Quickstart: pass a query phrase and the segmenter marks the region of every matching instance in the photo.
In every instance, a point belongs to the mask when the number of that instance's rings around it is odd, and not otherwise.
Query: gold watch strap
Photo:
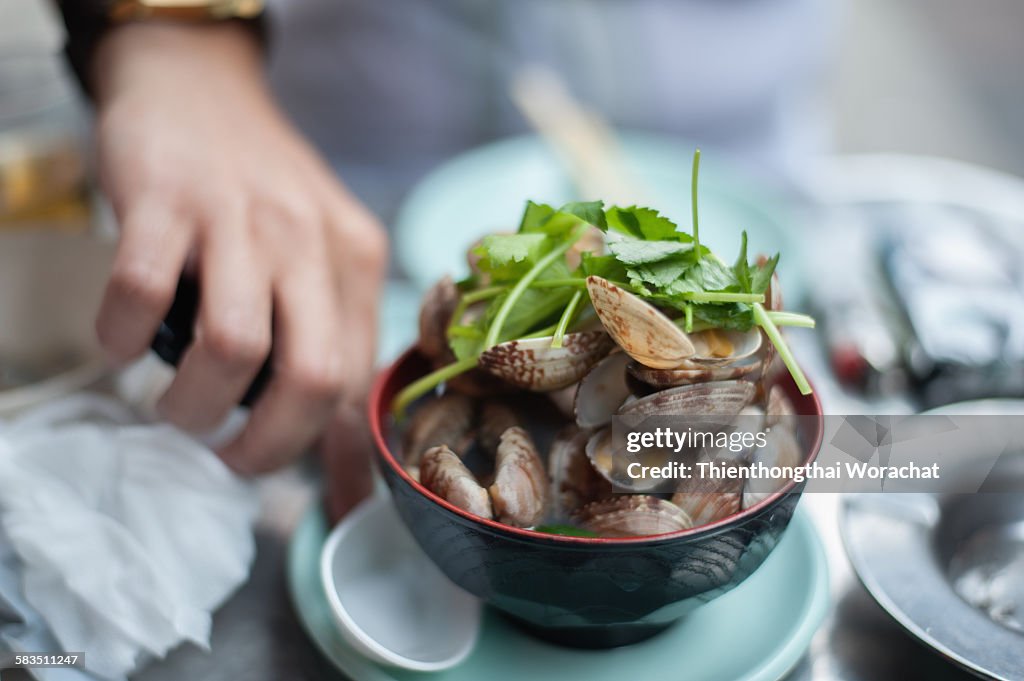
[[[233,19],[251,19],[259,17],[265,9],[264,0],[113,0],[109,10],[109,19],[114,22],[121,22],[152,19],[166,19],[182,21],[215,21]]]

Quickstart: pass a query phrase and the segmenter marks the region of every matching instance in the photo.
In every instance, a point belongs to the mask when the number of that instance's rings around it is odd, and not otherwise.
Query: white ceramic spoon
[[[479,600],[452,584],[424,553],[402,523],[387,494],[378,494],[355,507],[328,536],[321,558],[321,578],[334,619],[347,642],[370,659],[387,665],[418,671],[438,671],[455,666],[473,650],[480,629],[481,607]]]

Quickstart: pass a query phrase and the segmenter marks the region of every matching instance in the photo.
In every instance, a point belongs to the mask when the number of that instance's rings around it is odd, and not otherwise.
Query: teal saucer
[[[486,611],[477,647],[462,665],[442,672],[414,672],[379,666],[354,651],[335,628],[320,578],[320,553],[329,530],[319,509],[314,507],[306,514],[292,538],[288,558],[288,587],[301,623],[320,651],[341,671],[356,681],[397,681],[428,678],[434,681],[520,680],[527,677],[533,681],[584,679],[591,681],[619,681],[623,678],[664,678],[672,672],[682,673],[685,678],[703,681],[775,681],[786,675],[800,660],[825,615],[829,602],[826,558],[819,539],[806,513],[798,508],[781,542],[758,570],[740,586],[700,608],[665,633],[642,643],[610,650],[581,650],[554,646],[527,635],[493,611]]]

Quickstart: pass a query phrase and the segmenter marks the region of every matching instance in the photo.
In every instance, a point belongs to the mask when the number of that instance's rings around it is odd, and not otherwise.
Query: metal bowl
[[[987,679],[1024,680],[1024,472],[1024,451],[1002,455],[976,494],[863,494],[847,496],[841,512],[840,526],[847,553],[863,584],[880,605],[911,634],[951,661]],[[933,413],[957,414],[1024,415],[1024,402],[992,400],[949,406]]]

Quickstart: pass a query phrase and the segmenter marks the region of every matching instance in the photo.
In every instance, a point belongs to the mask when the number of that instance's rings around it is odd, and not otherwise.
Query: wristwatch
[[[90,93],[88,68],[97,43],[104,33],[112,27],[124,23],[140,21],[162,21],[194,23],[237,21],[252,27],[258,34],[261,40],[265,40],[263,20],[265,9],[265,0],[56,0],[67,30],[66,55],[75,74],[86,93]]]

